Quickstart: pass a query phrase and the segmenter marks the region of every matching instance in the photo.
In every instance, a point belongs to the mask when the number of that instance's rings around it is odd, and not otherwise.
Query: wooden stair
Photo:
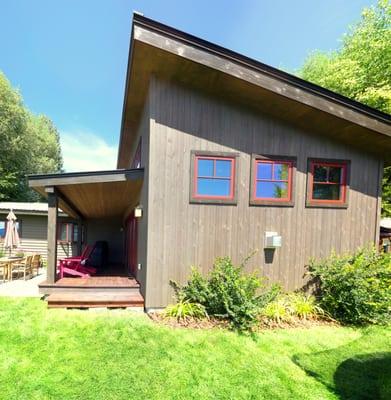
[[[142,296],[139,292],[133,293],[119,293],[114,291],[110,292],[93,292],[89,291],[88,293],[74,292],[51,293],[46,299],[48,303],[48,308],[99,308],[103,307],[112,308],[138,308],[143,309],[144,305],[144,300]]]

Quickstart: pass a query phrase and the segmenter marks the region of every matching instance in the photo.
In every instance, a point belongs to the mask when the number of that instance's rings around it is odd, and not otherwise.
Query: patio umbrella
[[[12,248],[15,248],[20,246],[20,242],[19,235],[17,230],[17,226],[16,221],[17,219],[11,208],[11,210],[7,217],[7,223],[6,232],[4,240],[4,248],[9,248],[10,253],[11,255]]]

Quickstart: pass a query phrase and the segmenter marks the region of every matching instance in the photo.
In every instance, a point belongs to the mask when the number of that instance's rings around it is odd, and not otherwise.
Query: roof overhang
[[[120,143],[118,157],[118,167],[125,167],[129,165],[131,149],[135,139],[140,118],[147,96],[150,77],[154,75],[160,78],[172,80],[200,90],[228,102],[239,103],[254,110],[281,118],[312,133],[323,134],[357,147],[374,153],[391,163],[391,116],[360,103],[289,74],[216,45],[134,13],[123,109]]]
[[[137,204],[143,180],[144,169],[120,169],[118,170],[68,173],[43,175],[32,175],[28,176],[29,186],[45,197],[50,193],[57,193],[59,201],[59,207],[63,210],[70,216],[76,218],[103,218],[117,216],[124,216],[128,209]]]
[[[42,216],[47,217],[48,213],[46,212],[39,211],[21,210],[13,210],[14,214],[18,217],[19,215],[30,216]],[[0,214],[8,215],[6,214],[8,214],[10,210],[0,209]],[[66,216],[68,215],[60,210],[58,212],[58,216],[63,217],[68,217]]]

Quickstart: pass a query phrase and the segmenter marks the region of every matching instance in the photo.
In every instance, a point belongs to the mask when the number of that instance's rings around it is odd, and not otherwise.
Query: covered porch
[[[47,280],[40,285],[40,292],[48,297],[48,306],[59,307],[89,307],[114,306],[123,307],[141,304],[142,298],[139,291],[139,285],[136,279],[137,271],[137,221],[134,211],[139,204],[141,187],[143,182],[143,169],[122,169],[118,170],[85,172],[29,176],[29,185],[48,200],[47,261]],[[86,246],[93,247],[97,242],[105,249],[97,252],[100,256],[101,263],[91,268],[92,274],[60,276],[57,246],[62,228],[59,224],[58,213],[59,208],[76,221],[72,238],[75,242],[79,257]]]

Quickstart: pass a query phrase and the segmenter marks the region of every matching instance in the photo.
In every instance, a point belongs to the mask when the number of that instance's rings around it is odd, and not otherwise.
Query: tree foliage
[[[349,32],[343,37],[340,49],[329,53],[315,52],[308,57],[299,73],[303,78],[385,112],[391,114],[391,2],[387,0],[379,0],[376,7],[364,9],[361,19],[357,24],[350,28]],[[383,189],[383,198],[382,211],[383,215],[391,216],[391,166],[384,170]]]
[[[0,70],[0,201],[28,201],[37,200],[38,196],[28,188],[25,175],[36,173],[47,173],[60,171],[62,166],[62,159],[59,141],[59,134],[52,122],[44,115],[35,115],[26,108],[20,95],[17,90],[13,89],[10,83]]]

